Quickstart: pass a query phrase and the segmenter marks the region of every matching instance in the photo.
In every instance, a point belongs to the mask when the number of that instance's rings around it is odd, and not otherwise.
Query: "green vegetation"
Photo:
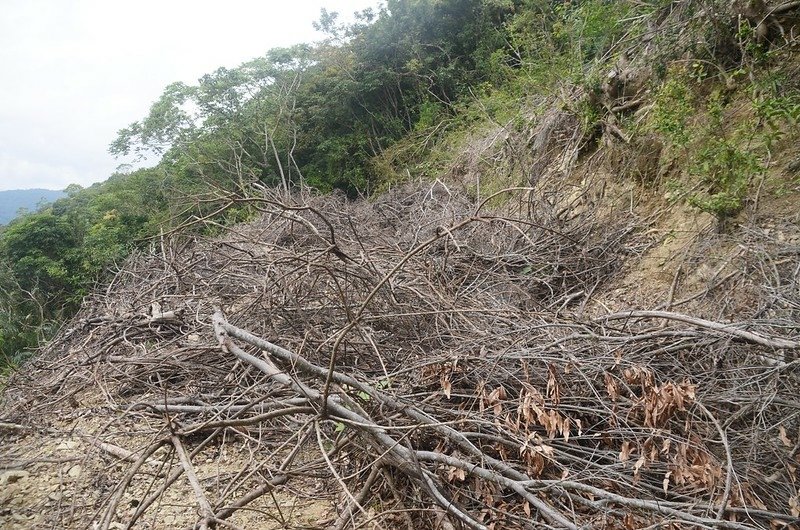
[[[165,221],[166,194],[156,170],[141,170],[127,175],[114,175],[105,182],[84,190],[74,185],[67,189],[67,196],[37,212],[25,215],[10,223],[0,235],[0,364],[15,364],[42,340],[50,336],[63,320],[78,309],[82,299],[106,271],[125,258],[130,250],[143,237],[155,233],[160,222]]]
[[[77,310],[84,295],[134,249],[163,231],[212,214],[226,224],[249,218],[253,210],[234,201],[258,183],[288,192],[300,185],[326,192],[338,188],[351,196],[368,195],[410,175],[436,176],[467,145],[473,132],[496,126],[521,131],[548,108],[557,107],[574,114],[581,129],[583,150],[595,148],[597,136],[610,131],[635,146],[637,133],[655,134],[666,146],[666,160],[679,164],[667,178],[674,192],[698,208],[724,219],[736,214],[746,201],[753,182],[764,175],[772,148],[800,118],[800,96],[792,74],[780,70],[779,48],[764,40],[755,23],[728,2],[497,0],[387,0],[385,8],[360,12],[352,25],[341,25],[335,13],[323,11],[317,26],[328,36],[321,44],[275,49],[234,69],[219,68],[192,85],[170,84],[144,118],[122,129],[109,149],[114,155],[160,155],[157,167],[114,175],[101,185],[68,190],[69,196],[11,223],[0,236],[0,364],[14,364]],[[635,81],[611,81],[609,71],[625,74],[647,72]],[[648,53],[637,67],[622,66],[629,58]],[[503,176],[489,177],[487,187],[501,189]]]
[[[768,69],[749,72],[751,79],[748,89],[735,92],[730,89],[732,78],[716,78],[703,73],[701,63],[693,63],[690,69],[679,69],[671,73],[655,95],[650,127],[661,134],[671,148],[673,157],[682,159],[686,177],[681,184],[673,180],[672,191],[700,210],[712,214],[722,223],[742,210],[754,183],[764,178],[769,167],[772,149],[796,127],[800,114],[800,92],[789,84],[781,85],[768,81],[772,75]],[[744,71],[739,69],[729,75],[742,77]],[[789,92],[784,92],[783,86],[789,87]]]

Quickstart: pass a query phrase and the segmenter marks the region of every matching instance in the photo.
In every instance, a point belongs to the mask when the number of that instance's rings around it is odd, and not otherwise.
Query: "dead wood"
[[[181,491],[193,520],[181,519],[180,525],[251,527],[266,524],[254,514],[279,513],[283,527],[302,527],[282,512],[280,494],[327,504],[330,516],[312,524],[336,528],[556,528],[677,526],[744,529],[798,524],[793,512],[800,409],[797,364],[800,252],[797,226],[741,227],[731,259],[706,282],[683,288],[708,256],[707,248],[691,249],[668,294],[641,307],[610,301],[619,272],[656,243],[628,202],[601,201],[555,179],[540,179],[533,187],[504,190],[486,199],[440,182],[401,188],[372,201],[262,194],[236,200],[258,206],[262,217],[192,242],[134,256],[106,290],[92,295],[74,322],[35,360],[10,379],[4,398],[2,439],[11,443],[93,415],[110,419],[94,430],[75,434],[98,442],[88,445],[86,459],[112,466],[92,478],[81,501],[46,512],[53,526],[132,527],[156,517],[169,496]],[[683,312],[662,311],[665,297]],[[543,147],[560,128],[555,121]]]

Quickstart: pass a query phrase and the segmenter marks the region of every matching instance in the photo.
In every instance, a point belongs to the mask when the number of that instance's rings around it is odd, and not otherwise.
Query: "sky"
[[[221,67],[235,67],[273,48],[321,39],[311,24],[319,18],[321,8],[339,12],[346,20],[355,11],[380,4],[377,0],[215,0],[2,0],[0,8],[0,190],[36,188],[61,189],[74,183],[84,186],[107,179],[117,167],[131,160],[115,159],[106,151],[120,129],[144,117],[152,103],[168,84],[177,81],[193,84],[198,78]]]

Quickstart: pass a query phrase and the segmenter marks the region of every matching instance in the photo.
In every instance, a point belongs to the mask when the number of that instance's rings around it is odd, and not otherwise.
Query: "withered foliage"
[[[231,513],[279,487],[302,495],[302,482],[312,476],[326,485],[317,495],[336,508],[324,526],[335,528],[732,528],[797,527],[800,388],[797,371],[800,239],[753,228],[742,236],[747,245],[731,260],[735,271],[696,297],[719,309],[734,296],[748,296],[750,312],[733,324],[712,313],[705,320],[676,313],[689,302],[662,298],[646,308],[605,307],[603,298],[617,272],[653,244],[645,223],[625,207],[599,209],[552,180],[549,187],[508,191],[493,199],[493,209],[440,182],[397,189],[373,201],[261,195],[246,200],[263,212],[257,221],[224,229],[214,238],[166,239],[128,262],[105,291],[95,294],[46,352],[11,379],[2,411],[10,422],[42,430],[57,416],[94,413],[110,420],[92,434],[99,457],[102,442],[124,447],[126,434],[148,433],[150,442],[129,448],[135,457],[113,481],[99,481],[96,505],[63,507],[49,517],[67,527],[129,527],[144,519],[179,476],[186,475],[196,488],[197,527],[223,527]],[[205,482],[193,474],[192,456],[212,445],[242,454],[240,466]],[[144,474],[153,485],[129,512],[118,510],[126,488]],[[163,463],[160,475],[144,462]]]

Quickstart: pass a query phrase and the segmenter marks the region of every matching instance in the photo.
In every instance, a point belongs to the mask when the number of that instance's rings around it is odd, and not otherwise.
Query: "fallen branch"
[[[275,489],[277,487],[286,483],[289,478],[285,475],[280,475],[270,479],[264,484],[247,493],[234,502],[216,512],[215,519],[220,520],[226,519],[232,515],[238,510],[246,506],[255,500]]]
[[[350,521],[353,515],[353,511],[355,507],[363,505],[372,492],[372,488],[380,475],[381,468],[378,466],[373,466],[360,491],[353,501],[349,502],[331,527],[331,530],[344,530],[345,525]]]
[[[737,328],[737,324],[724,324],[682,314],[663,311],[625,311],[627,312],[616,313],[597,318],[595,321],[605,321],[625,319],[652,318],[659,318],[683,322],[739,338],[748,342],[775,349],[800,349],[800,342],[779,338],[771,338]]]
[[[183,467],[174,468],[160,486],[140,503],[131,517],[127,522],[125,526],[125,530],[130,530],[141,516],[145,513],[148,508],[158,501],[167,489],[180,477],[183,472]],[[207,437],[193,449],[189,456],[192,458],[198,454],[222,432],[221,428]]]
[[[133,452],[116,445],[104,442],[99,442],[94,445],[103,451],[121,460],[131,462],[136,462],[138,458],[136,453]],[[148,459],[143,463],[152,467],[161,467],[163,464],[154,460]]]
[[[4,422],[0,422],[0,430],[21,431],[28,430],[31,428],[21,425],[12,423]]]
[[[424,479],[419,471],[413,467],[413,454],[396,440],[386,434],[383,428],[370,419],[350,410],[341,404],[339,400],[330,395],[326,396],[291,377],[276,367],[270,360],[257,358],[247,353],[232,342],[228,336],[228,330],[233,328],[224,318],[220,311],[216,311],[212,320],[217,338],[223,350],[250,364],[271,377],[275,381],[294,390],[300,395],[305,396],[309,403],[314,403],[332,417],[349,420],[368,436],[384,450],[382,458],[389,464],[403,472],[413,480],[419,481],[427,490],[431,481]],[[448,503],[441,506],[475,530],[487,530],[486,527]]]
[[[105,506],[105,510],[99,524],[100,530],[108,530],[116,514],[116,509],[132,479],[138,473],[140,469],[158,449],[164,445],[169,443],[170,438],[162,438],[150,444],[128,470],[117,486],[115,491],[110,500]]]
[[[310,400],[319,401],[324,399],[327,405],[326,410],[332,415],[353,421],[353,425],[375,438],[392,458],[389,462],[415,480],[422,478],[422,483],[440,506],[473,528],[485,528],[441,495],[438,486],[434,484],[429,474],[409,467],[409,462],[417,461],[423,453],[410,451],[385,434],[382,428],[369,419],[358,415],[343,407],[329,396],[325,398],[319,393],[292,379],[277,368],[274,364],[251,356],[233,344],[227,335],[230,334],[257,346],[286,360],[293,360],[295,366],[300,365],[308,371],[325,377],[326,381],[347,380],[377,399],[382,399],[382,395],[370,386],[338,373],[318,367],[313,367],[295,354],[268,342],[231,325],[227,322],[221,312],[217,311],[213,319],[216,334],[224,350],[229,351],[242,360],[255,366],[282,383],[295,387]],[[528,495],[517,488],[514,490],[521,494],[538,509],[543,517],[549,522],[571,530],[578,530],[576,526],[553,508],[537,497]],[[514,471],[508,466],[479,451],[465,438],[449,427],[440,426],[449,434],[454,436],[456,443],[470,447],[470,451],[494,463],[506,472],[513,473],[518,480],[528,478],[524,474]],[[413,418],[429,423],[435,423],[432,419],[408,405],[401,407],[396,405],[392,408],[402,409]],[[513,484],[512,480],[494,473],[495,480],[506,485]],[[383,399],[387,404],[394,405],[390,401]]]
[[[194,492],[199,505],[202,518],[198,524],[200,530],[208,530],[210,523],[214,520],[215,515],[213,510],[198,479],[190,460],[180,440],[179,436],[173,434],[170,438],[178,456],[188,480]]]

